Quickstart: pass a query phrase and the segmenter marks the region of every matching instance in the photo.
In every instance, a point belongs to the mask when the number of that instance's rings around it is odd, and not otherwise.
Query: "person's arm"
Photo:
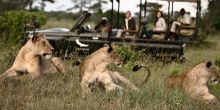
[[[95,26],[94,30],[98,30],[100,27],[101,23],[99,23]]]
[[[190,24],[191,22],[191,18],[189,14],[185,14],[183,17],[183,21],[182,24]]]

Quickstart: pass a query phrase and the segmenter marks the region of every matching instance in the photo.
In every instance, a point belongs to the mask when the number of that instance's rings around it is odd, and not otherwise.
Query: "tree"
[[[2,15],[5,11],[16,10],[20,10],[25,8],[26,6],[26,4],[24,0],[0,0],[0,15]]]
[[[220,19],[219,21],[220,17],[220,0],[208,0],[209,2],[208,7],[208,11],[207,15],[209,23],[211,23],[211,25],[214,29],[219,30],[220,30]]]
[[[162,5],[157,3],[148,2],[147,5],[147,7],[144,6],[146,5],[142,4],[141,7],[143,11],[145,7],[146,8],[147,8],[146,12],[147,10],[147,19],[149,23],[151,23],[155,22],[156,18],[156,14],[158,10],[159,11],[162,7]]]
[[[56,1],[52,0],[41,0],[41,4],[40,2],[41,6],[41,10],[44,11],[46,5],[45,1],[46,2],[54,3]]]
[[[94,11],[94,13],[98,14],[102,14],[103,12],[102,13],[102,8],[103,4],[107,4],[109,2],[106,0],[98,0],[90,7],[88,8]]]
[[[85,9],[88,9],[89,6],[87,6],[91,4],[91,1],[89,0],[72,0],[72,1],[74,4],[74,6],[66,10],[69,11],[75,9],[79,9],[79,12],[82,12],[84,8]]]
[[[104,4],[107,4],[108,2],[108,0],[94,0],[93,4],[89,7],[89,10],[92,10],[94,15],[96,16],[92,16],[91,19],[96,22],[99,22],[101,18],[101,17],[105,16],[103,13],[102,9]]]
[[[3,13],[3,12],[13,10],[25,10],[27,7],[29,10],[33,10],[33,6],[34,2],[37,2],[37,0],[0,0],[0,15],[4,14]],[[42,4],[43,4],[41,9],[44,9],[45,5],[45,1],[46,2],[54,3],[56,1],[54,0],[40,0]]]

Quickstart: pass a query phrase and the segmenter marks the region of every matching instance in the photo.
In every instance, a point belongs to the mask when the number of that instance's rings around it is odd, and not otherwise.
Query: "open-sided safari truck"
[[[109,43],[119,45],[129,45],[137,47],[137,49],[146,49],[145,53],[150,54],[154,55],[152,56],[162,57],[166,57],[168,56],[172,58],[176,58],[180,59],[184,58],[184,52],[185,44],[190,41],[194,39],[197,35],[198,31],[198,20],[200,16],[200,0],[161,0],[163,1],[167,1],[169,5],[168,6],[168,14],[167,23],[169,28],[171,22],[170,22],[173,15],[173,3],[176,2],[188,2],[197,3],[197,16],[195,22],[195,26],[184,26],[180,27],[179,35],[181,39],[175,41],[171,41],[160,39],[162,35],[164,38],[167,32],[162,32],[162,33],[159,37],[159,39],[145,39],[142,37],[144,32],[146,29],[146,22],[142,20],[141,19],[146,16],[147,8],[143,8],[145,9],[140,8],[139,22],[139,26],[138,30],[133,33],[137,33],[135,38],[118,38],[112,35],[112,28],[110,28],[108,33],[102,34],[104,33],[98,33],[94,32],[87,27],[88,28],[83,28],[83,24],[88,20],[91,15],[90,13],[86,12],[83,13],[79,18],[76,23],[71,29],[57,28],[50,29],[44,30],[39,30],[36,32],[40,32],[45,34],[55,49],[57,53],[57,55],[62,55],[66,56],[71,55],[71,53],[82,52],[84,52],[89,53],[104,45],[103,44]],[[182,37],[182,34],[183,30],[189,30],[193,32],[192,34],[187,36],[183,35]],[[147,7],[147,0],[143,3],[142,4],[142,0],[140,0],[140,6],[143,5]],[[112,3],[112,16],[113,18],[113,8],[114,10],[113,4],[114,0],[110,0]],[[117,1],[119,6],[120,6],[120,0],[115,0]],[[112,26],[113,22],[113,21],[111,17],[110,21]],[[143,11],[144,12],[144,16],[142,16]],[[171,6],[172,10],[169,10]],[[118,9],[118,13],[120,13],[119,12],[119,8]],[[119,20],[116,21],[119,22]],[[119,14],[118,17],[119,19]]]

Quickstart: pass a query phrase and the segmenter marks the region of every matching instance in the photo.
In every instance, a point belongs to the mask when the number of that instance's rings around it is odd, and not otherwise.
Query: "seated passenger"
[[[131,16],[131,12],[129,11],[127,11],[125,15],[124,26],[122,30],[118,30],[117,37],[130,36],[131,36],[135,35],[137,31],[136,30],[136,24],[135,19]]]
[[[103,17],[100,22],[96,25],[94,29],[96,32],[103,33],[107,33],[110,25],[109,24],[108,19],[105,17]]]
[[[178,21],[174,21],[171,26],[170,33],[168,35],[168,39],[172,39],[177,40],[178,36],[177,37],[176,31],[177,27],[182,25],[185,26],[189,26],[191,22],[191,18],[189,14],[187,13],[186,12],[184,8],[183,7],[180,11],[181,16],[176,20]]]
[[[151,39],[153,34],[158,34],[159,35],[162,33],[160,32],[165,32],[167,28],[167,27],[164,17],[163,19],[163,15],[162,11],[158,11],[156,15],[155,27],[152,29],[146,31],[146,37],[144,38]]]

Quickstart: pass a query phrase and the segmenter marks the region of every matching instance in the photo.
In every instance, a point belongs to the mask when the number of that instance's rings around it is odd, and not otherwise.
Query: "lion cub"
[[[213,95],[209,93],[209,88],[208,90],[207,82],[210,81],[214,83],[214,84],[218,83],[219,77],[218,73],[217,73],[216,69],[212,68],[212,63],[208,61],[209,62],[203,62],[198,64],[191,69],[185,72],[181,75],[177,76],[169,76],[166,81],[167,87],[176,87],[184,89],[193,99],[197,99],[202,100],[209,103],[210,102],[214,102],[216,101],[216,97]]]
[[[95,83],[96,82],[100,82],[104,87],[106,91],[110,91],[118,89],[123,89],[122,87],[116,84],[119,81],[124,83],[130,87],[131,89],[138,90],[138,88],[126,78],[118,73],[120,72],[112,71],[108,70],[107,65],[111,64],[115,64],[119,66],[121,66],[123,62],[122,60],[117,53],[112,47],[108,45],[103,45],[105,46],[101,48],[94,52],[90,55],[85,58],[80,64],[80,78],[81,82],[80,84],[81,88],[83,91],[83,93],[91,93],[91,90],[90,85]]]
[[[1,79],[5,77],[10,77],[21,76],[18,78],[24,79],[22,78],[34,79],[38,77],[43,74],[48,73],[54,73],[59,72],[64,73],[68,70],[67,69],[65,65],[62,61],[62,60],[56,57],[52,57],[52,52],[54,49],[49,43],[48,41],[43,34],[39,33],[37,33],[31,37],[29,38],[27,42],[19,51],[12,66],[0,76]]]

